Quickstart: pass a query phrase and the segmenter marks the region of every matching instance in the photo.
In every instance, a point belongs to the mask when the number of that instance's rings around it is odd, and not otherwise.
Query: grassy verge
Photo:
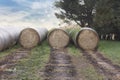
[[[0,52],[0,59],[9,54],[12,52],[13,52],[17,49],[20,48],[20,45],[16,45],[10,48]]]
[[[16,77],[12,80],[16,79],[14,80],[42,80],[42,77],[40,77],[41,73],[40,75],[40,71],[43,71],[45,65],[48,61],[49,57],[50,49],[46,41],[43,42],[43,43],[32,50],[30,55],[29,58],[25,59],[23,59],[19,62],[17,63],[16,70],[17,77]]]
[[[91,65],[87,59],[86,61],[86,57],[83,56],[79,49],[78,49],[72,45],[71,44],[68,48],[69,53],[71,54],[72,58],[74,58],[75,62],[74,60],[74,65],[76,66],[76,70],[78,73],[78,74],[80,77],[81,78],[84,80],[104,80],[102,75],[96,71],[97,70],[93,67],[92,63]]]
[[[120,42],[118,41],[100,41],[99,45],[99,49],[103,54],[104,56],[108,58],[114,63],[118,65],[120,65]]]

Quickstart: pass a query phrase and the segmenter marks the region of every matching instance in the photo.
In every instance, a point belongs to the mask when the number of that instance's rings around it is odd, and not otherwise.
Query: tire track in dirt
[[[88,60],[94,65],[94,67],[102,71],[103,73],[107,78],[107,80],[120,80],[120,67],[116,65],[115,65],[108,59],[103,56],[100,52],[96,51],[97,52],[93,51],[85,51],[87,52],[83,52],[83,56],[84,54]]]
[[[44,71],[45,77],[45,79],[43,80],[78,80],[75,78],[76,74],[76,73],[74,65],[73,66],[72,61],[70,55],[69,56],[66,49],[62,49],[60,50],[52,50],[50,55],[50,59],[48,63],[45,67],[45,73]]]
[[[30,52],[30,50],[20,48],[18,49],[14,52],[13,52],[8,55],[2,58],[4,59],[0,60],[0,80],[10,80],[8,79],[12,76],[14,76],[14,74],[15,68],[13,68],[20,59],[27,58]]]

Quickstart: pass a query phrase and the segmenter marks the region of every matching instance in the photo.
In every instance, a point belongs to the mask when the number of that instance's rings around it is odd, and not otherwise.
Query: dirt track
[[[76,76],[76,71],[74,65],[73,66],[72,61],[70,55],[68,55],[66,50],[64,49],[62,50],[53,50],[50,55],[50,59],[47,65],[46,64],[45,75],[45,80],[77,80],[75,76]]]
[[[84,62],[78,61],[76,61],[80,59],[78,58],[77,60],[77,56],[75,59],[74,57],[69,55],[66,49],[62,50],[53,50],[50,55],[50,59],[47,65],[46,64],[45,75],[45,80],[87,80],[83,77],[82,77],[81,73],[77,72],[78,68],[79,70],[82,65],[82,68],[85,67],[86,64]],[[83,57],[84,55],[89,62],[91,64],[95,67],[98,72],[104,76],[104,80],[120,80],[120,67],[116,65],[115,65],[108,59],[103,56],[100,52],[89,51],[87,52],[83,52]],[[70,59],[72,58],[73,60]]]
[[[82,62],[81,60],[83,59],[78,59],[80,58],[79,56],[77,57],[72,56],[68,53],[67,49],[61,49],[59,50],[52,50],[50,56],[49,62],[47,63],[45,67],[44,77],[45,79],[43,80],[86,80],[84,76],[83,78],[83,74],[78,72],[77,70],[80,69],[85,68],[85,66],[89,66],[85,63],[84,59]],[[98,70],[101,75],[102,73],[105,77],[105,79],[103,80],[120,80],[120,67],[116,65],[113,64],[110,60],[106,58],[99,52],[87,51],[89,52],[83,52],[83,57],[84,55],[91,65],[92,64],[96,69],[97,70]],[[24,58],[28,57],[28,55],[30,52],[30,50],[20,49],[16,50],[18,51],[13,52],[6,56],[1,60],[0,61],[0,80],[11,80],[9,79],[13,76],[15,76],[15,71],[14,67],[19,60]]]
[[[83,52],[83,56],[84,54],[88,60],[94,65],[94,67],[102,71],[105,76],[106,74],[107,80],[120,80],[120,67],[116,65],[115,65],[108,59],[104,57],[101,53],[97,51],[98,52],[90,51],[86,51],[88,52]]]
[[[0,61],[0,80],[10,80],[10,77],[14,76],[15,74],[14,75],[15,69],[12,67],[15,66],[17,62],[21,59],[28,57],[28,55],[30,52],[30,50],[23,49],[19,49],[17,50],[14,52],[13,52],[6,56],[1,60]]]

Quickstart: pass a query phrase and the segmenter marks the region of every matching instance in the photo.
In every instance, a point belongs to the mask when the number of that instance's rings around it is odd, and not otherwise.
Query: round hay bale
[[[82,48],[84,50],[95,50],[96,49],[98,45],[99,39],[98,35],[96,31],[90,28],[82,28],[78,34],[77,39],[76,38],[78,46]]]
[[[20,33],[24,28],[25,30],[25,27],[21,27],[11,26],[0,26],[0,29],[3,29],[8,32],[11,36],[13,40],[13,45],[18,42],[19,37]]]
[[[51,47],[55,49],[63,48],[67,46],[68,45],[70,40],[69,36],[64,30],[60,29],[53,29],[53,31],[52,29],[48,35],[48,42]]]
[[[21,31],[27,27],[23,27],[9,26],[0,26],[0,51],[2,51],[13,46],[14,45],[18,42],[19,36]]]
[[[74,28],[68,29],[66,30],[70,36],[75,45],[79,47],[84,50],[95,50],[97,47],[99,40],[99,39],[98,35],[96,31],[90,28],[84,27],[86,28],[76,28],[72,29]]]
[[[12,39],[11,42],[12,40],[11,45],[11,46],[15,44],[17,41],[18,40],[21,29],[22,28],[12,27],[0,27],[0,29],[4,30],[4,32],[8,33],[11,37]]]
[[[0,51],[5,50],[3,49],[9,48],[12,44],[13,40],[11,36],[8,32],[3,29],[0,29]]]
[[[46,36],[48,31],[47,30],[46,28],[27,28],[25,29],[20,33],[19,42],[20,43],[22,47],[27,48],[27,49],[32,48],[36,46],[38,44],[44,39],[45,39]]]

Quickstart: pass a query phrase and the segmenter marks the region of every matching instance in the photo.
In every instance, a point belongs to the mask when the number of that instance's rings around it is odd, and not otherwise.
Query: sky
[[[29,26],[35,27],[33,26],[38,27],[47,27],[49,29],[54,27],[58,27],[59,21],[55,16],[54,14],[57,10],[54,6],[54,2],[57,0],[0,0],[0,26],[26,26],[30,27]]]

